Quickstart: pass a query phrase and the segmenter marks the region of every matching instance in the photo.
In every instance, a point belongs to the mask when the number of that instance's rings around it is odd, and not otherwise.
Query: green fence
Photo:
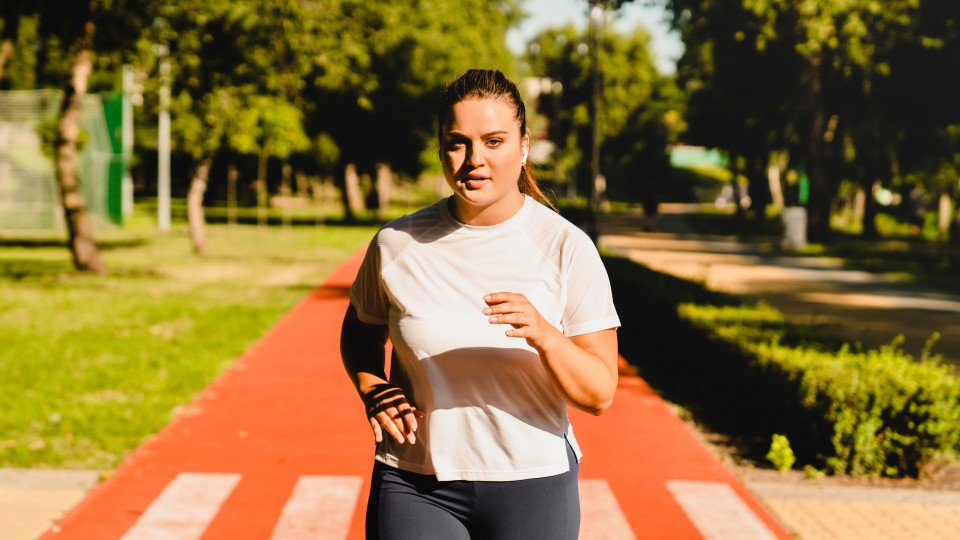
[[[57,119],[62,97],[61,90],[0,91],[0,231],[64,231],[65,227],[52,157],[44,154],[40,132],[43,125]],[[84,102],[80,123],[84,142],[79,158],[81,191],[95,227],[101,228],[122,223],[122,186],[123,164],[120,140],[122,100],[119,95],[87,95]]]

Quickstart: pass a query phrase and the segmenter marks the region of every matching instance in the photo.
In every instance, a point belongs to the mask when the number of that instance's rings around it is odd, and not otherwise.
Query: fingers
[[[385,410],[387,420],[395,430],[390,430],[391,434],[397,439],[398,443],[403,444],[405,440],[413,444],[416,442],[415,433],[417,426],[415,412],[417,410],[406,403],[402,403],[399,407]]]
[[[519,293],[503,292],[486,294],[483,299],[487,306],[482,310],[484,315],[488,315],[488,323],[493,324],[509,325],[513,328],[508,328],[505,332],[506,336],[516,338],[525,338],[528,344],[537,349],[548,346],[557,333],[555,328],[546,321],[541,314],[525,295]]]
[[[522,315],[536,310],[524,295],[516,293],[501,292],[489,294],[483,297],[488,306],[482,312],[498,322],[490,321],[501,324],[523,324]]]
[[[382,430],[378,421],[376,418],[369,418],[369,419],[376,443],[382,442],[383,438]]]
[[[512,337],[526,337],[529,333],[528,326],[536,322],[535,316],[536,310],[524,295],[516,293],[502,292],[485,295],[484,300],[488,305],[482,312],[489,317],[487,321],[491,324],[507,324],[514,327],[506,331],[506,335]]]
[[[407,442],[414,444],[416,441],[415,433],[416,427],[413,410],[409,408],[407,412],[401,412],[395,408],[388,408],[380,412],[371,418],[371,423],[376,426],[374,430],[375,438],[378,430],[382,429],[399,444],[403,444]],[[376,441],[381,442],[382,437]]]
[[[525,296],[519,293],[503,292],[497,292],[485,295],[483,299],[485,303],[491,306],[508,302],[528,302]]]
[[[506,330],[505,333],[508,337],[527,337],[529,334],[529,326],[524,315],[515,313],[511,314],[497,315],[489,317],[488,322],[495,325],[510,325],[513,327]]]
[[[376,443],[382,442],[384,434],[393,438],[399,445],[407,442],[414,444],[416,440],[415,433],[418,427],[417,418],[422,418],[423,414],[410,404],[407,400],[401,389],[387,384],[381,384],[371,389],[363,397],[367,406],[368,416]]]

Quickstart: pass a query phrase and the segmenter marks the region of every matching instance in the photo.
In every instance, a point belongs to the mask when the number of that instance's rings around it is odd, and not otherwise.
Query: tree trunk
[[[753,156],[748,163],[748,172],[749,192],[751,203],[750,207],[756,222],[761,223],[766,220],[766,208],[772,201],[770,186],[767,174],[768,159],[761,156]]]
[[[377,200],[378,204],[376,210],[377,218],[382,220],[385,216],[389,206],[392,192],[393,180],[393,175],[389,166],[381,163],[376,166],[376,177],[373,185],[377,192]]]
[[[20,19],[23,15],[24,7],[21,2],[15,1],[13,2],[7,1],[2,4],[3,9],[0,9],[0,18],[3,22],[0,34],[0,83],[4,80],[7,75],[6,67],[10,62],[14,55],[20,29]]]
[[[865,185],[863,207],[861,236],[866,239],[874,240],[879,238],[879,232],[876,225],[877,205],[875,194],[880,187],[880,183],[875,181],[871,183],[869,178]]]
[[[236,225],[237,221],[237,189],[239,173],[235,163],[229,162],[227,170],[227,216],[228,226]]]
[[[952,216],[952,204],[951,199],[947,193],[942,193],[938,200],[938,228],[940,239],[943,240],[948,238]]]
[[[954,197],[954,216],[949,228],[949,243],[955,245],[960,245],[960,197]]]
[[[5,37],[0,42],[0,81],[3,81],[6,73],[5,68],[12,57],[14,52],[14,43],[11,38]],[[12,20],[7,20],[4,24],[11,25],[16,22]]]
[[[88,21],[85,26],[85,30],[77,45],[70,81],[65,88],[57,127],[58,131],[55,153],[55,166],[64,214],[68,230],[68,245],[72,255],[74,265],[77,270],[101,273],[106,272],[106,267],[101,258],[95,242],[92,228],[84,200],[79,190],[78,161],[78,140],[80,132],[80,114],[89,76],[92,70],[91,57],[92,42],[95,29],[93,22]]]
[[[830,238],[830,212],[832,196],[828,187],[829,183],[826,168],[827,153],[825,137],[827,130],[827,114],[823,106],[822,86],[820,70],[821,58],[813,57],[808,66],[808,108],[811,115],[811,121],[808,137],[807,174],[809,181],[808,220],[808,238],[814,242],[827,242]]]
[[[771,194],[771,203],[778,209],[783,208],[786,203],[784,195],[783,182],[784,173],[786,169],[786,152],[782,151],[775,152],[776,158],[767,166],[767,172],[768,188]]]
[[[311,176],[308,181],[310,186],[310,192],[313,205],[315,209],[315,225],[319,226],[325,222],[323,205],[326,199],[326,188],[327,180],[315,176]]]
[[[739,178],[743,173],[741,159],[738,155],[731,160],[732,164],[730,168],[731,175],[730,184],[732,201],[734,205],[734,216],[738,222],[744,218],[744,210],[741,203],[742,195],[740,187]]]
[[[202,255],[206,253],[205,220],[203,206],[203,198],[208,185],[209,173],[212,164],[213,158],[208,156],[202,159],[195,169],[193,173],[189,190],[187,196],[187,214],[193,252]]]
[[[280,193],[282,198],[281,204],[282,218],[282,224],[283,228],[287,228],[291,225],[290,204],[290,200],[292,197],[291,178],[292,174],[292,167],[289,163],[285,161],[282,166],[282,176]]]
[[[353,223],[356,218],[351,206],[348,186],[347,185],[348,181],[346,172],[350,170],[348,165],[343,175],[339,175],[334,178],[334,184],[339,192],[340,200],[343,211],[344,221],[348,223]]]
[[[354,216],[359,212],[363,211],[365,205],[360,184],[360,177],[354,164],[347,164],[344,176],[344,195],[349,215]]]
[[[863,211],[854,213],[854,219],[860,218],[861,230],[860,236],[865,239],[874,240],[880,236],[876,224],[877,209],[876,198],[876,193],[882,187],[881,174],[882,167],[879,162],[881,156],[877,149],[876,140],[866,139],[864,144],[865,148],[862,152],[862,164],[854,169],[858,175],[857,182],[860,186],[856,196],[863,195],[862,204],[854,209]],[[858,205],[861,200],[857,200]]]
[[[266,151],[262,150],[259,155],[258,162],[258,177],[256,182],[257,200],[257,212],[258,226],[262,227],[267,224],[267,168],[268,156]]]

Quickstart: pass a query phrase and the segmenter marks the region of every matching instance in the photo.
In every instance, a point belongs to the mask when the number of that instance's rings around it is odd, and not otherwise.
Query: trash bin
[[[783,236],[781,244],[782,248],[788,250],[800,250],[806,247],[807,243],[807,211],[805,207],[787,207],[782,210],[781,217],[783,225]]]

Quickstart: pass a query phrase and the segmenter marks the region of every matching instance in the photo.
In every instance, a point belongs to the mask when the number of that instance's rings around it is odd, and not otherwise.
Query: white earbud
[[[525,149],[523,150],[522,159],[522,164],[525,164],[527,160],[528,151]]]

